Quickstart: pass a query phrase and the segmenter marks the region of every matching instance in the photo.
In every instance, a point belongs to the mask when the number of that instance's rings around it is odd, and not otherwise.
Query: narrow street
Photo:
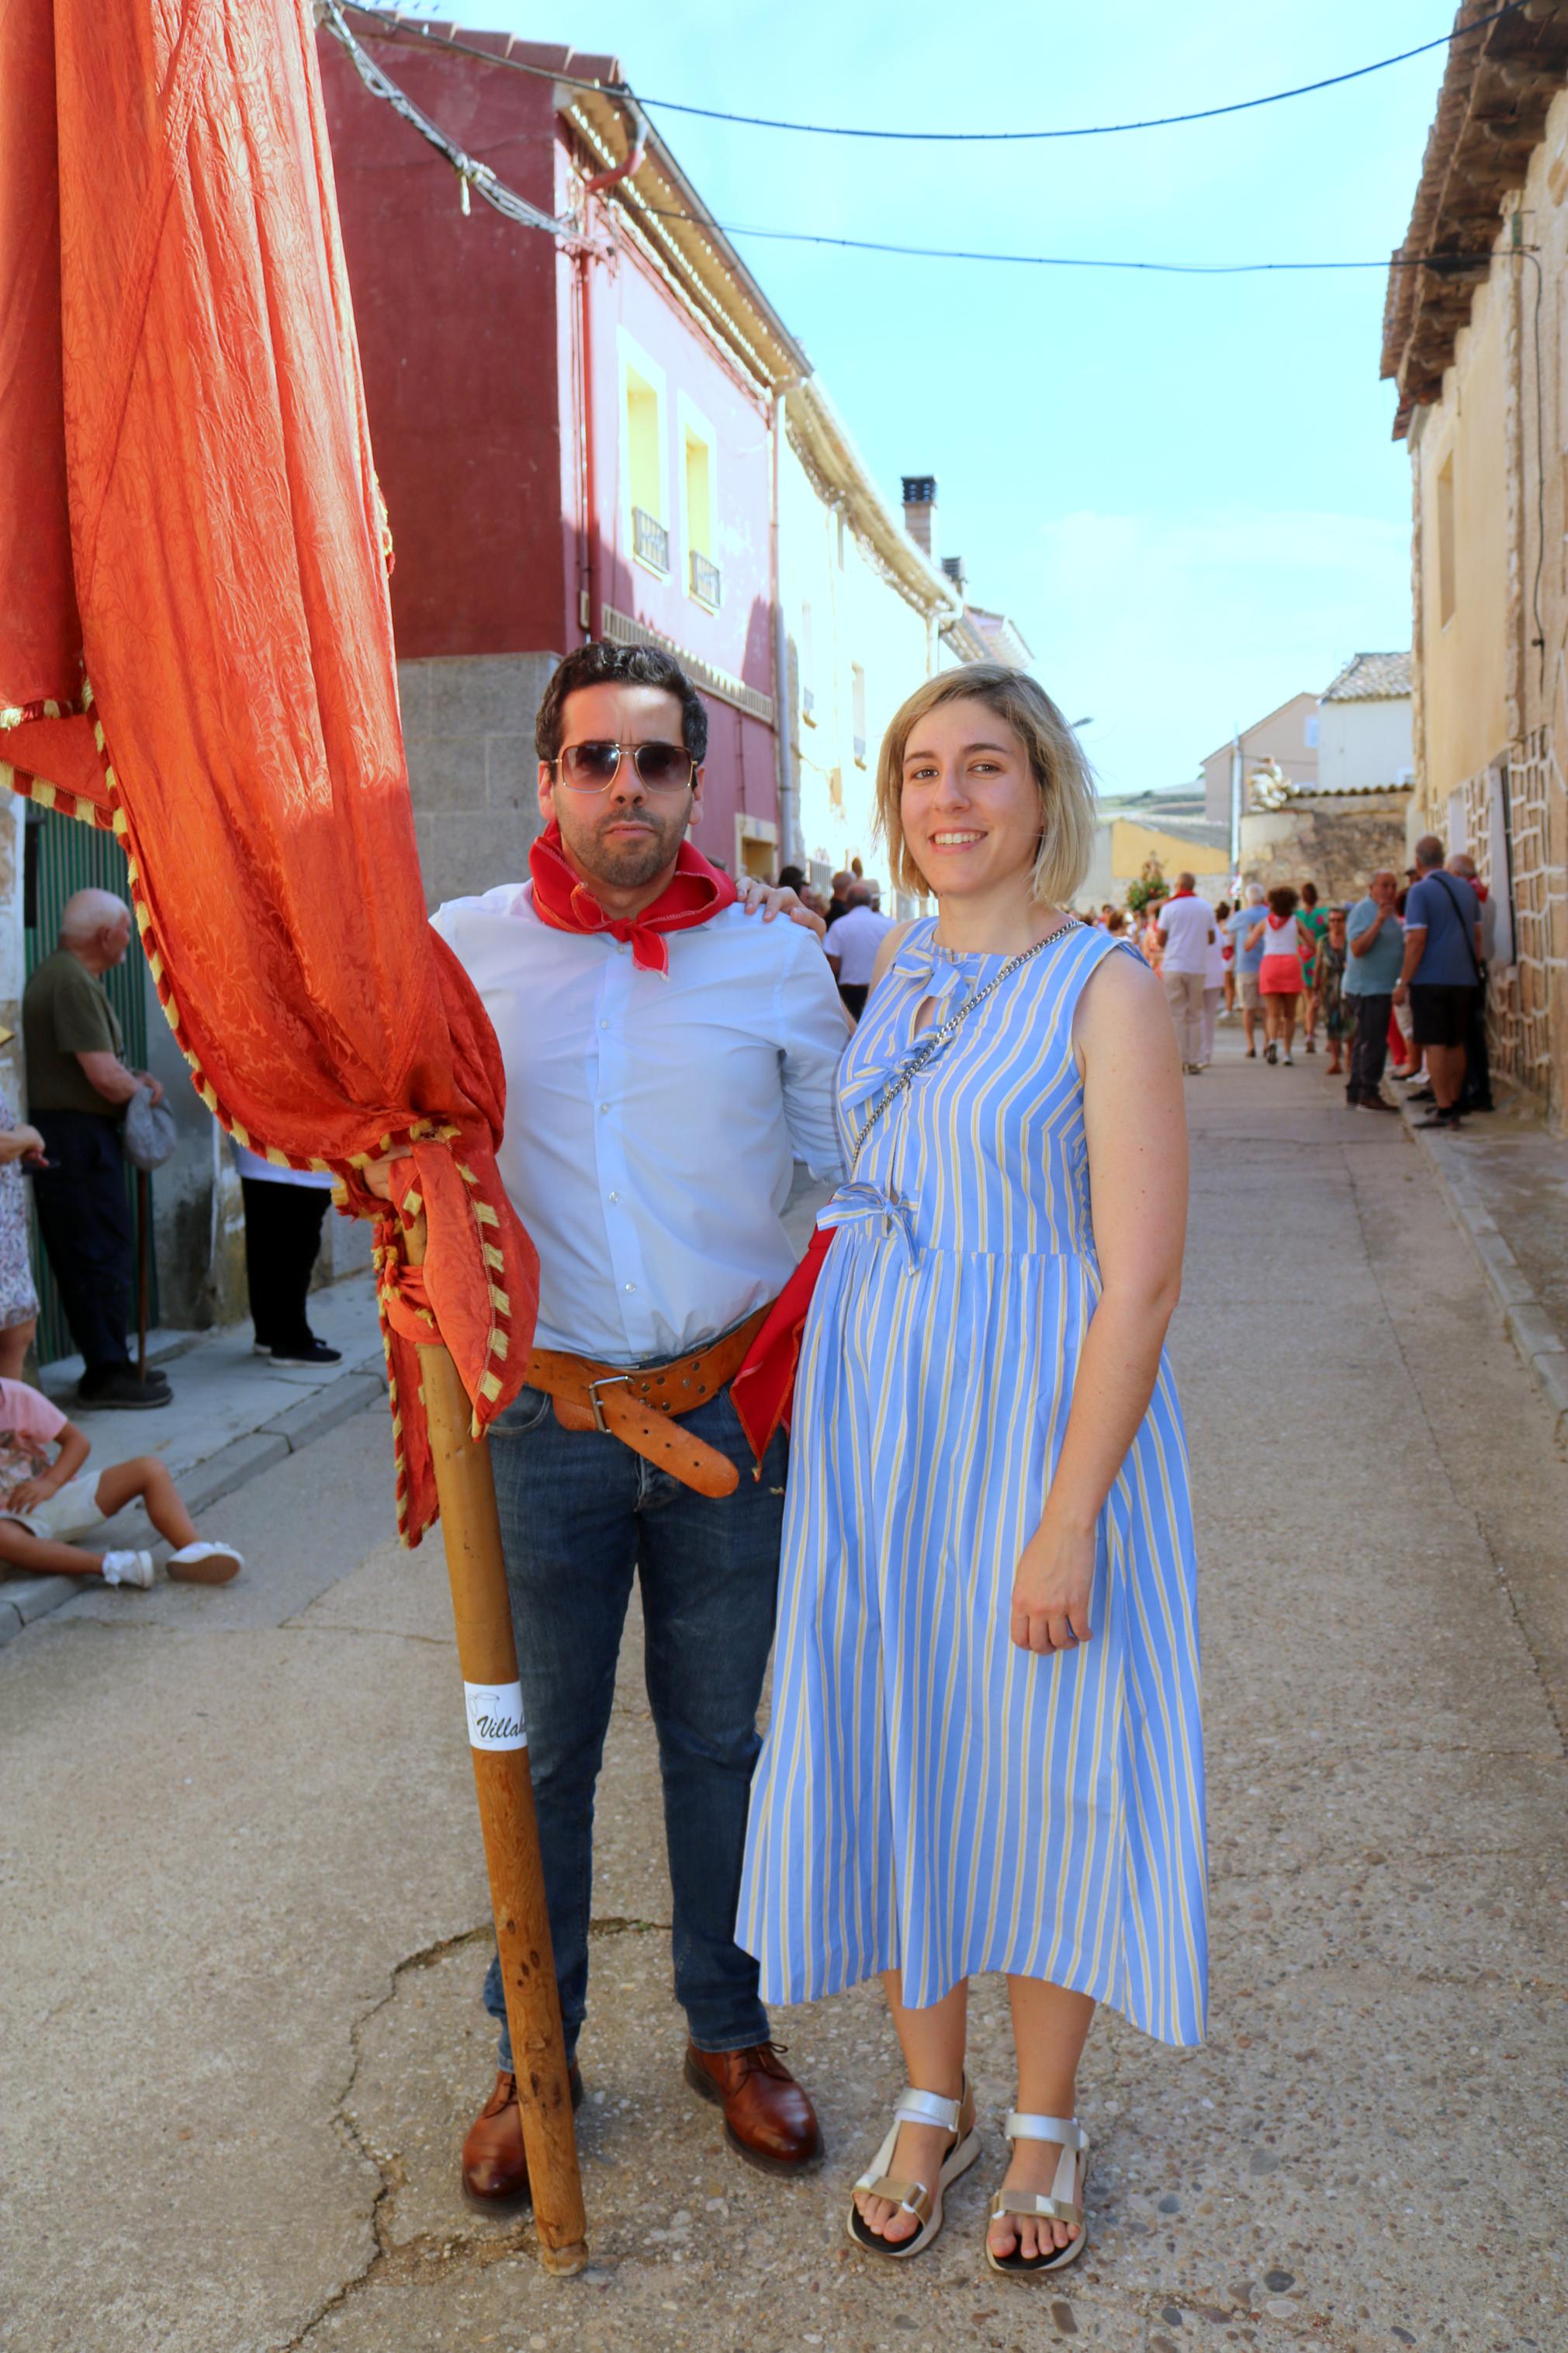
[[[494,2067],[479,2000],[488,1914],[439,1545],[404,1556],[393,1541],[389,1430],[378,1406],[257,1480],[212,1515],[251,1561],[235,1588],[83,1595],[0,1651],[0,1832],[10,1969],[0,1998],[1,2346],[9,2353],[420,2353],[437,2348],[583,2353],[1081,2346],[1151,2353],[1226,2344],[1346,2353],[1433,2348],[1559,2353],[1568,2342],[1563,2083],[1568,2078],[1568,1464],[1431,1174],[1397,1122],[1348,1112],[1320,1060],[1247,1070],[1224,1028],[1216,1068],[1188,1085],[1196,1170],[1187,1282],[1174,1341],[1200,1506],[1214,1892],[1213,2036],[1205,2051],[1171,2054],[1105,2018],[1091,2041],[1079,2106],[1094,2141],[1089,2257],[1047,2290],[994,2278],[980,2246],[1011,2094],[1001,1984],[977,1989],[973,2067],[990,2137],[929,2257],[880,2268],[846,2245],[841,2213],[901,2079],[875,1991],[779,2018],[776,2030],[820,2104],[830,2155],[820,2176],[787,2188],[741,2166],[681,2081],[655,1762],[635,1641],[628,1641],[601,1807],[583,2148],[594,2266],[575,2284],[542,2275],[527,2221],[500,2226],[462,2204],[455,2153]]]

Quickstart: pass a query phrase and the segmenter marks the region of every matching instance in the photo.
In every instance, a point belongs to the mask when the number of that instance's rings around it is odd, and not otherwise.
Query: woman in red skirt
[[[1271,1065],[1282,1059],[1287,1067],[1292,1064],[1291,1049],[1304,981],[1304,967],[1314,945],[1297,919],[1298,893],[1292,886],[1281,885],[1268,891],[1268,914],[1247,933],[1245,944],[1249,953],[1262,942],[1264,954],[1258,979],[1265,1013],[1266,1039],[1265,1059]]]

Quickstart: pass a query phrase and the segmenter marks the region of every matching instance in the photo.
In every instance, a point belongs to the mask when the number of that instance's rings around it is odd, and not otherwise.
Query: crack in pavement
[[[482,2268],[517,2253],[528,2245],[532,2215],[523,2215],[513,2229],[471,2240],[426,2236],[394,2244],[385,2237],[384,2211],[387,2200],[405,2181],[399,2159],[383,2159],[365,2139],[349,2112],[363,2064],[363,2035],[371,2023],[395,2000],[404,1977],[438,1966],[447,1957],[493,1937],[493,1923],[488,1916],[478,1924],[431,1941],[395,1965],[386,1989],[353,2021],[349,2033],[351,2064],[345,2084],[333,2104],[331,2121],[354,2152],[381,2178],[367,2216],[375,2245],[367,2263],[325,2299],[279,2353],[300,2353],[322,2323],[373,2284],[388,2277],[415,2282],[426,2281],[463,2262]],[[590,1936],[670,1933],[670,1924],[622,1915],[603,1915],[590,1920]]]
[[[402,2181],[402,2168],[397,2160],[384,2161],[366,2141],[348,2112],[363,2063],[363,2034],[371,2022],[395,2000],[404,1976],[436,1966],[448,1955],[463,1949],[493,1933],[488,1918],[481,1924],[433,1940],[395,1966],[386,1989],[352,2022],[349,2032],[351,2064],[345,2083],[332,2107],[331,2121],[353,2151],[379,2176],[379,2185],[371,2202],[368,2218],[374,2245],[368,2263],[324,2300],[279,2353],[299,2353],[321,2324],[374,2280],[403,2251],[389,2246],[384,2234],[383,2211],[386,2200]]]

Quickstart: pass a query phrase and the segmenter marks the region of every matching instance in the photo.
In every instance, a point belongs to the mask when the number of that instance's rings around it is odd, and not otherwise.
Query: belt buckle
[[[617,1384],[629,1386],[631,1377],[626,1374],[604,1376],[587,1385],[589,1400],[595,1429],[602,1434],[613,1434],[605,1419],[598,1391],[604,1387]]]

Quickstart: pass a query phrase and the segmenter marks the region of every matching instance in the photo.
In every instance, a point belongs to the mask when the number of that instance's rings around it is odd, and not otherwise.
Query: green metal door
[[[65,902],[80,888],[100,887],[131,902],[125,855],[113,834],[29,802],[26,806],[24,896],[26,976],[30,976],[57,945]],[[135,927],[123,964],[104,976],[104,985],[123,1032],[126,1062],[133,1069],[145,1069],[147,1055],[147,962]],[[40,1300],[37,1353],[40,1365],[71,1355],[75,1348],[34,1216],[32,1222],[33,1265]],[[157,1322],[156,1262],[149,1233],[149,1322]],[[138,1216],[135,1175],[126,1165],[127,1195],[134,1224]],[[152,1218],[152,1179],[147,1180],[148,1216]],[[130,1313],[136,1315],[133,1288]]]

